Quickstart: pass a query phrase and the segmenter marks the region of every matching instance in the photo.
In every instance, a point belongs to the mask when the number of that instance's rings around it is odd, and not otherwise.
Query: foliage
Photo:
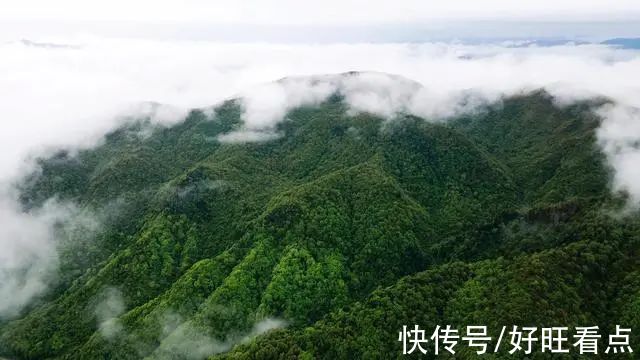
[[[640,235],[637,215],[613,216],[621,201],[608,193],[608,172],[594,138],[598,122],[588,102],[558,109],[544,92],[503,99],[502,104],[440,124],[402,115],[388,121],[368,114],[352,115],[338,96],[316,107],[293,109],[276,129],[283,137],[259,143],[222,143],[216,136],[241,128],[241,105],[231,100],[212,111],[193,110],[183,123],[168,128],[153,126],[143,119],[126,125],[106,137],[102,145],[76,153],[62,152],[40,161],[41,171],[26,178],[20,186],[24,208],[36,208],[52,197],[74,201],[88,213],[100,213],[101,229],[93,236],[64,232],[59,285],[18,318],[0,324],[0,355],[28,359],[59,358],[202,358],[215,354],[228,359],[395,358],[401,355],[396,337],[402,325],[486,325],[493,330],[503,325],[561,325],[640,326]],[[108,321],[117,331],[104,332],[105,322],[96,311],[105,289],[118,288],[124,309]],[[287,327],[264,332],[260,324],[281,319]],[[459,358],[474,358],[474,354],[462,351]]]

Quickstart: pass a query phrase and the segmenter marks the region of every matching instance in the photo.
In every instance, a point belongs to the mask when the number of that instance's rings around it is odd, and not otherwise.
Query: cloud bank
[[[29,213],[23,213],[9,195],[4,195],[0,200],[0,320],[16,316],[31,299],[42,294],[55,279],[55,273],[59,260],[56,245],[54,228],[61,225],[78,211],[72,205],[62,204],[52,200],[48,202],[41,208]]]
[[[0,85],[0,113],[3,117],[2,148],[0,154],[0,180],[15,177],[23,168],[25,156],[61,146],[89,146],[95,144],[105,132],[117,125],[123,114],[150,114],[157,121],[167,125],[180,120],[190,107],[206,107],[238,95],[245,97],[247,128],[257,129],[274,125],[291,107],[320,101],[337,88],[344,89],[353,108],[385,114],[396,108],[406,107],[422,116],[435,117],[457,112],[465,92],[472,89],[488,100],[507,94],[544,87],[559,98],[568,101],[602,94],[628,106],[637,107],[640,89],[633,76],[639,72],[639,52],[596,45],[515,48],[501,45],[479,46],[437,43],[415,44],[354,44],[312,45],[229,44],[203,42],[161,42],[77,37],[66,39],[37,39],[38,43],[70,44],[74,47],[33,47],[17,41],[0,44],[0,75],[5,80]],[[397,74],[407,79],[373,75],[365,77],[310,79],[299,76],[342,73],[350,71],[368,71]]]
[[[640,203],[640,113],[639,52],[597,45],[574,45],[515,48],[512,44],[481,46],[435,43],[413,44],[340,44],[318,45],[230,44],[204,42],[170,42],[112,39],[79,36],[72,38],[33,39],[29,44],[18,40],[0,44],[0,110],[2,129],[0,133],[0,184],[7,195],[12,181],[33,168],[28,159],[57,147],[77,148],[95,145],[106,132],[126,120],[127,116],[149,116],[155,123],[170,124],[182,120],[190,107],[207,107],[229,98],[240,96],[243,102],[245,126],[241,132],[225,135],[220,141],[267,141],[275,137],[274,127],[293,107],[321,102],[338,89],[354,112],[365,111],[391,117],[397,111],[412,113],[436,121],[496,100],[502,96],[545,87],[560,104],[602,95],[616,102],[599,110],[604,120],[598,132],[599,141],[615,172],[612,189],[628,191],[634,203]],[[54,207],[47,211],[22,213],[13,196],[2,195],[0,201],[0,316],[14,314],[31,299],[44,291],[47,283],[45,273],[56,264],[54,226],[69,213]],[[317,74],[336,74],[351,71],[371,71],[365,74],[346,76],[307,76]],[[31,43],[61,45],[57,46],[30,46]]]

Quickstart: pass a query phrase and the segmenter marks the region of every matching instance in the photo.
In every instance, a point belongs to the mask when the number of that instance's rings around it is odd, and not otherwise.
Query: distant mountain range
[[[610,39],[602,42],[602,44],[612,45],[630,49],[640,49],[640,38],[613,38],[615,39]]]
[[[511,38],[490,38],[488,39],[461,39],[456,41],[466,44],[474,45],[491,44],[498,44],[509,47],[528,47],[533,46],[544,47],[548,47],[570,45],[582,45],[597,44],[608,45],[628,49],[640,49],[640,38],[613,38],[598,42],[599,41],[590,41],[573,39],[553,38],[509,39]]]

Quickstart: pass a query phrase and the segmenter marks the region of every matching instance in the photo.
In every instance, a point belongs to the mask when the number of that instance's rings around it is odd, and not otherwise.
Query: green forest
[[[435,358],[433,351],[403,355],[398,336],[403,326],[419,325],[430,335],[436,326],[486,325],[495,337],[502,326],[599,326],[604,339],[618,325],[640,331],[640,216],[627,209],[627,194],[610,191],[612,171],[597,143],[596,132],[601,120],[593,110],[607,100],[596,100],[559,107],[544,90],[512,97],[451,119],[424,119],[403,113],[389,120],[367,113],[353,114],[338,94],[317,106],[292,109],[274,130],[280,136],[267,142],[222,142],[218,136],[243,129],[242,103],[232,99],[212,109],[195,109],[179,124],[161,127],[146,119],[135,119],[109,134],[96,148],[59,152],[38,161],[40,170],[19,182],[20,200],[25,211],[41,208],[50,198],[76,203],[85,214],[97,214],[101,227],[90,234],[60,223],[60,262],[52,288],[15,318],[0,320],[0,358],[19,359],[368,359]],[[441,353],[441,358],[562,358],[558,354],[493,352],[480,356],[460,343],[455,354]],[[632,335],[631,346],[640,353],[640,336]],[[580,359],[576,351],[562,356]],[[617,358],[634,358],[628,353]]]

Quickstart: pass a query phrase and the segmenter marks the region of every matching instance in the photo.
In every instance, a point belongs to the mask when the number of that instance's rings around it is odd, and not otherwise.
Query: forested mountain
[[[164,128],[142,119],[110,133],[100,146],[75,153],[61,152],[40,162],[41,170],[20,183],[21,200],[25,209],[39,208],[49,198],[74,202],[90,213],[100,214],[101,227],[92,235],[68,232],[60,250],[62,259],[55,288],[18,318],[0,322],[0,355],[20,359],[127,359],[150,358],[309,359],[402,358],[398,334],[403,325],[419,324],[429,330],[438,325],[486,325],[495,330],[504,325],[597,326],[610,331],[617,323],[640,329],[640,223],[635,215],[620,215],[624,194],[612,194],[608,187],[610,172],[596,143],[595,132],[600,120],[592,111],[597,102],[560,107],[543,91],[508,98],[471,114],[439,122],[403,114],[388,120],[369,114],[351,114],[339,93],[318,106],[293,109],[277,127],[278,138],[267,141],[232,143],[221,141],[219,136],[241,128],[241,103],[230,100],[211,111],[193,110],[183,123]],[[475,359],[476,354],[462,349],[455,357]]]

